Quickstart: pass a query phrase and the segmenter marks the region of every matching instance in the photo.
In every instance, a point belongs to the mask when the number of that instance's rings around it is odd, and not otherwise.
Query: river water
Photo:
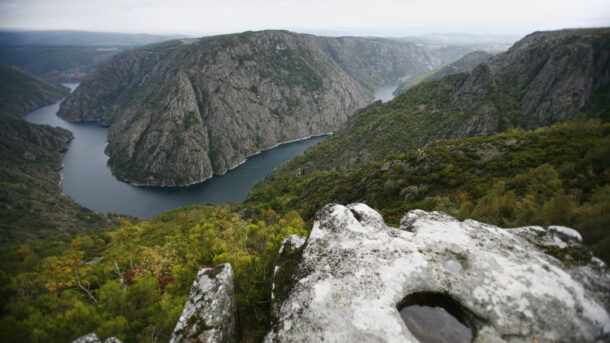
[[[38,109],[23,118],[32,123],[62,127],[73,132],[74,137],[63,157],[64,168],[59,173],[63,175],[62,192],[70,196],[78,203],[95,211],[128,214],[144,219],[173,208],[204,202],[218,203],[228,201],[239,202],[243,201],[254,184],[262,179],[280,165],[326,138],[322,136],[285,144],[248,158],[246,162],[222,176],[217,176],[194,186],[169,188],[159,187],[136,187],[115,178],[107,166],[108,156],[104,154],[108,129],[96,123],[76,123],[66,121],[56,116],[59,107],[58,103]],[[375,95],[376,100],[388,101],[388,87],[382,87]],[[74,90],[79,84],[64,84]]]

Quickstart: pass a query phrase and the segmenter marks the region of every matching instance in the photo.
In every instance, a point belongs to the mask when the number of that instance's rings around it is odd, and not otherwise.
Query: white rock
[[[582,238],[580,234],[575,230],[567,227],[559,226],[549,226],[548,229],[549,231],[558,233],[572,239],[574,239],[580,242],[582,242]]]
[[[230,264],[226,263],[210,268],[204,268],[200,270],[194,282],[181,316],[173,332],[170,342],[206,342],[210,343],[219,342],[237,342],[239,336],[237,310],[234,299],[234,274]]]
[[[292,234],[285,238],[280,248],[278,262],[274,269],[271,297],[271,315],[272,319],[275,319],[282,301],[284,300],[287,293],[292,286],[292,281],[291,277],[299,261],[302,248],[306,241],[307,238]]]
[[[98,336],[94,333],[90,333],[88,334],[80,337],[73,341],[72,343],[101,343],[101,341]],[[105,340],[104,343],[121,343],[121,342],[118,338],[114,337],[110,337]]]
[[[276,322],[264,342],[418,342],[400,316],[398,306],[410,295],[422,292],[445,295],[461,305],[469,315],[475,336],[473,342],[555,342],[586,342],[607,341],[610,337],[610,319],[607,299],[610,294],[610,273],[605,265],[592,262],[583,266],[566,267],[563,263],[539,250],[535,242],[536,237],[548,240],[549,232],[539,227],[508,230],[470,220],[461,222],[441,212],[410,211],[401,221],[401,230],[386,226],[378,213],[362,203],[347,206],[327,205],[318,214],[311,233],[301,253],[301,259],[293,277],[296,281],[281,305]]]
[[[73,341],[72,343],[101,343],[100,339],[98,337],[95,333],[90,333],[88,334],[80,337]]]

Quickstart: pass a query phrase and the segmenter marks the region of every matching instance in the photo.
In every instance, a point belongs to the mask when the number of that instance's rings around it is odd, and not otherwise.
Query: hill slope
[[[33,125],[20,118],[28,112],[58,100],[70,91],[66,88],[53,84],[11,67],[0,66],[0,148],[0,246],[28,240],[61,234],[81,232],[96,227],[106,226],[119,219],[111,215],[98,214],[77,204],[69,197],[62,194],[59,185],[61,177],[57,172],[61,167],[61,152],[65,150],[73,136],[69,131],[44,125]]]
[[[357,38],[328,38],[277,31],[263,31],[190,40],[174,41],[146,47],[116,56],[87,79],[61,106],[60,116],[69,120],[80,121],[102,120],[111,125],[108,140],[109,165],[116,176],[137,185],[186,185],[202,181],[215,174],[222,174],[244,161],[246,157],[284,142],[328,133],[335,130],[357,109],[369,103],[376,87],[410,73],[417,74],[435,67],[440,61],[416,45]]]
[[[465,55],[456,61],[442,68],[433,70],[408,80],[397,88],[394,92],[395,96],[421,83],[441,79],[449,75],[468,72],[472,71],[477,65],[487,62],[493,58],[494,54],[484,51],[474,51]]]
[[[610,114],[609,82],[610,78],[610,29],[592,29],[588,30],[569,30],[533,33],[521,40],[505,53],[498,56],[487,64],[481,64],[470,73],[451,75],[441,80],[424,83],[407,91],[386,104],[376,103],[362,110],[348,121],[345,126],[319,145],[308,150],[279,169],[278,173],[305,168],[323,170],[354,167],[369,160],[380,160],[393,153],[407,152],[439,139],[487,135],[503,131],[511,127],[520,127],[531,129],[574,118],[581,112],[583,116],[608,118]]]
[[[167,36],[143,34],[111,33],[63,30],[54,31],[0,31],[0,64],[4,64],[14,66],[48,80],[55,82],[81,82],[87,74],[114,55],[123,51],[136,47],[177,38],[180,36]]]
[[[13,67],[0,65],[0,102],[0,113],[6,113],[18,116],[24,115],[40,107],[53,103],[69,93],[69,89],[60,85],[46,81]]]
[[[317,210],[329,203],[342,203],[363,202],[380,210],[388,222],[396,224],[403,214],[412,209],[442,210],[461,219],[472,218],[483,222],[510,227],[529,225],[561,225],[573,227],[580,231],[586,244],[603,260],[610,261],[610,191],[610,124],[592,120],[588,122],[575,122],[563,123],[533,131],[515,130],[491,136],[439,141],[406,154],[394,155],[381,162],[370,162],[360,167],[344,171],[310,171],[305,174],[303,169],[291,174],[274,173],[253,188],[246,202],[248,206],[265,208],[269,206],[280,213],[295,210],[301,213],[305,219],[311,219]]]
[[[35,31],[8,30],[4,31],[0,31],[0,45],[16,46],[31,45],[64,46],[95,46],[99,47],[118,46],[139,46],[161,42],[182,37],[181,35],[163,35],[141,34],[106,32],[76,31],[78,30],[51,30]]]

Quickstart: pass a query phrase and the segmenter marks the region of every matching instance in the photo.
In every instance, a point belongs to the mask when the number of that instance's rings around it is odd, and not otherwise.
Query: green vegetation
[[[182,40],[176,39],[174,40],[170,40],[152,44],[146,45],[135,50],[137,51],[138,50],[152,52],[160,50],[168,49],[176,47],[182,45]]]
[[[484,85],[479,96],[456,93],[470,76],[462,73],[416,86],[385,105],[377,102],[356,114],[344,129],[276,171],[254,187],[244,204],[197,205],[168,211],[142,223],[89,212],[61,195],[58,185],[59,154],[70,135],[67,131],[28,124],[14,116],[0,115],[4,135],[0,136],[0,197],[2,238],[18,243],[1,248],[0,287],[0,337],[8,341],[31,342],[66,342],[93,331],[103,338],[115,336],[125,342],[167,341],[178,319],[196,273],[202,267],[229,261],[236,274],[236,294],[243,342],[259,342],[268,329],[270,318],[271,277],[281,241],[289,234],[306,235],[316,211],[328,203],[364,202],[380,211],[388,224],[397,226],[402,215],[411,209],[442,210],[461,219],[471,218],[504,227],[531,225],[565,225],[577,229],[596,255],[610,263],[610,135],[608,85],[595,90],[574,120],[531,131],[517,128],[532,126],[520,103],[530,84],[518,78],[538,75],[521,73],[511,65],[501,80]],[[264,60],[253,44],[235,56],[241,66],[254,59],[259,66],[267,62],[265,77],[276,78],[288,84],[317,88],[317,77],[300,50],[286,49],[274,59]],[[447,140],[460,129],[485,125],[487,120],[497,120],[499,135]],[[568,265],[586,263],[590,257],[575,249],[542,248]],[[205,47],[236,46],[252,33],[201,39]],[[152,107],[161,104],[176,88],[170,84],[150,98]],[[288,78],[272,66],[298,70],[303,79]],[[199,120],[192,111],[183,118],[184,130],[196,125]],[[129,162],[119,162],[114,167],[142,173]],[[534,69],[541,69],[543,59],[530,62]],[[533,123],[539,127],[558,120],[550,117],[549,122]],[[481,129],[463,135],[491,133]],[[161,44],[157,48],[170,50],[171,44]],[[209,94],[198,91],[197,96],[205,99]],[[287,99],[289,109],[299,104]],[[356,62],[351,72],[359,72]]]
[[[422,83],[406,91],[387,103],[377,102],[359,111],[339,130],[325,141],[284,165],[279,172],[304,168],[327,170],[352,168],[370,161],[379,161],[391,154],[405,153],[440,139],[457,138],[494,134],[518,127],[532,129],[551,125],[556,122],[578,117],[599,118],[610,121],[610,99],[607,95],[609,86],[596,80],[593,74],[587,76],[588,70],[596,75],[608,71],[608,62],[604,54],[610,44],[610,31],[606,29],[593,30],[572,30],[539,34],[545,39],[522,49],[512,50],[490,62],[489,66],[479,66],[470,73],[452,74],[439,80]],[[575,80],[593,85],[589,95],[581,97],[584,106],[574,102],[572,108],[562,106],[566,98],[583,96],[581,90],[560,96]],[[577,52],[581,46],[588,46],[593,56],[591,60],[584,61]],[[544,91],[537,91],[537,87],[546,87]],[[592,63],[588,68],[582,63]]]
[[[440,104],[449,104],[452,90],[455,83],[463,82],[467,75],[463,74],[450,76],[442,82],[438,81],[426,83],[415,89],[411,89],[388,103],[376,102],[358,112],[348,121],[344,127],[320,144],[293,159],[281,167],[280,171],[309,167],[319,170],[326,170],[336,168],[338,164],[342,167],[353,167],[369,160],[381,160],[390,154],[406,152],[423,145],[430,141],[448,136],[450,127],[454,127],[465,120],[466,114],[462,112],[454,113],[452,117],[446,114],[445,109],[429,103],[431,99]]]
[[[281,218],[272,209],[259,213],[256,219],[243,219],[238,213],[237,205],[198,205],[169,211],[136,225],[124,220],[120,226],[78,235],[72,239],[37,241],[22,244],[14,249],[4,251],[0,291],[6,300],[1,307],[0,334],[6,341],[35,342],[65,342],[92,331],[103,337],[115,336],[125,342],[168,341],[180,315],[195,276],[200,268],[226,262],[232,263],[236,277],[236,301],[238,305],[244,341],[259,341],[266,331],[269,321],[271,277],[281,241],[289,234],[306,235],[304,223],[296,212],[289,212]]]
[[[610,135],[610,124],[593,121],[564,123],[534,131],[514,130],[494,136],[442,141],[405,154],[391,156],[384,161],[368,163],[360,168],[344,171],[309,171],[302,169],[296,172],[275,173],[256,185],[250,194],[246,204],[250,206],[270,207],[279,213],[296,210],[309,220],[321,206],[331,202],[343,203],[364,202],[380,211],[388,223],[396,225],[404,213],[412,209],[441,210],[462,219],[471,218],[504,227],[531,225],[564,225],[580,230],[586,244],[601,258],[610,263]]]
[[[0,113],[13,114],[19,116],[24,115],[38,108],[52,103],[69,93],[69,89],[60,85],[46,81],[14,67],[0,65]]]

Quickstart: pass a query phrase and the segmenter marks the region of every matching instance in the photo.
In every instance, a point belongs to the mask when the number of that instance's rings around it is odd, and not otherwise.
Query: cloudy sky
[[[175,33],[197,36],[265,29],[284,29],[322,34],[347,34],[400,36],[430,32],[501,33],[522,35],[537,30],[546,30],[574,27],[610,26],[610,0],[407,0],[149,0],[0,0],[0,27],[16,29],[67,29],[100,31],[146,33]]]

